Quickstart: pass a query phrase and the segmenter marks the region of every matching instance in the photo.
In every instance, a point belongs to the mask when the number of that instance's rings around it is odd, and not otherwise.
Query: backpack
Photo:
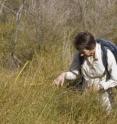
[[[110,74],[108,69],[108,65],[107,58],[108,60],[107,55],[107,49],[109,49],[113,54],[115,58],[115,59],[117,63],[117,47],[113,42],[102,39],[96,39],[96,42],[100,44],[101,46],[102,54],[102,58],[103,64],[105,68],[105,72],[107,76],[106,80],[108,80],[110,78]],[[84,79],[82,75],[81,68],[84,61],[84,57],[82,55],[81,57],[79,53],[77,53],[74,57],[74,59],[71,65],[70,70],[72,72],[75,74],[72,70],[76,69],[77,68],[80,72],[81,76],[80,80],[78,84],[82,84],[84,81]]]
[[[96,39],[97,43],[101,44],[102,54],[102,58],[103,64],[105,68],[105,70],[107,77],[107,81],[110,77],[110,74],[108,70],[108,65],[107,58],[108,60],[107,55],[107,49],[109,49],[113,54],[115,58],[115,59],[117,63],[117,47],[113,42],[102,39],[97,39],[97,41]]]

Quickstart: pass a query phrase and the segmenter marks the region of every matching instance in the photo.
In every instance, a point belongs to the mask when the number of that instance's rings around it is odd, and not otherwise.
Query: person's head
[[[94,37],[91,33],[87,32],[82,32],[78,33],[79,34],[75,37],[74,44],[75,48],[81,53],[81,56],[86,56],[86,57],[94,55],[95,51],[96,43],[96,41]]]

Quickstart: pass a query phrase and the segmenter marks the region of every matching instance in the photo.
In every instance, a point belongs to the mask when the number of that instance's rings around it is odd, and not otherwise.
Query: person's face
[[[92,50],[84,49],[81,51],[80,50],[80,55],[83,56],[88,57],[96,55],[95,54],[95,49]]]

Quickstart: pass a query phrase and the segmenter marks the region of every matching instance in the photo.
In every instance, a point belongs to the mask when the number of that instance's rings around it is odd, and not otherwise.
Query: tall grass
[[[35,53],[33,60],[25,63],[24,67],[23,67],[15,72],[6,70],[2,68],[1,67],[0,78],[0,123],[3,124],[33,124],[31,123],[38,124],[62,124],[60,123],[67,124],[116,124],[117,119],[116,108],[113,110],[112,115],[108,116],[105,111],[101,106],[100,103],[97,98],[98,96],[99,95],[94,92],[84,93],[77,91],[72,90],[72,88],[66,88],[67,82],[66,83],[63,88],[58,88],[53,85],[52,84],[53,80],[61,71],[66,70],[67,70],[67,66],[70,64],[63,61],[62,60],[62,56],[61,51],[62,49],[61,44],[57,44],[59,45],[53,45],[50,50],[50,45],[45,47],[46,51],[41,51],[40,54]],[[66,67],[63,65],[66,63]],[[117,95],[114,96],[117,97]]]

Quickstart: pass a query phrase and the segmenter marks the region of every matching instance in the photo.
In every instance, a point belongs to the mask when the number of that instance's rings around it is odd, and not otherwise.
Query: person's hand
[[[57,86],[57,87],[62,86],[63,86],[65,79],[65,74],[67,73],[64,72],[58,76],[54,81],[53,84]]]

